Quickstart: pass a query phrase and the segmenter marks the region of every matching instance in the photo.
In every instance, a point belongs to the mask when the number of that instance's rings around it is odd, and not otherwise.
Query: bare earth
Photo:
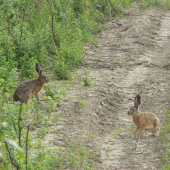
[[[170,27],[170,11],[153,9],[142,11],[135,3],[131,10],[127,11],[128,17],[117,21],[123,25],[119,25],[111,20],[106,23],[105,30],[99,33],[99,43],[97,47],[86,43],[86,62],[79,67],[75,76],[71,82],[65,84],[69,87],[68,93],[64,102],[59,104],[58,109],[58,113],[62,115],[60,125],[51,125],[50,132],[46,137],[46,141],[53,140],[55,145],[65,147],[73,143],[77,140],[83,145],[93,149],[98,149],[101,153],[100,157],[95,161],[90,162],[95,170],[103,169],[116,170],[134,170],[132,169],[160,170],[162,158],[164,153],[158,143],[159,137],[157,138],[150,134],[146,139],[142,137],[140,141],[133,139],[133,132],[134,124],[131,117],[126,114],[132,105],[133,107],[133,101],[136,94],[140,94],[142,98],[142,102],[140,107],[140,111],[146,111],[155,113],[159,117],[162,125],[164,120],[164,116],[169,104],[170,78]],[[83,77],[85,71],[89,73],[89,77],[92,79],[91,86],[84,86]],[[53,133],[56,129],[60,129],[57,134]]]

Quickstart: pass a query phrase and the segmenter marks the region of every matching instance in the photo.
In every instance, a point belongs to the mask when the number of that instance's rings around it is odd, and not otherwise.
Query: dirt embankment
[[[121,26],[111,20],[107,23],[105,29],[99,35],[99,43],[97,47],[92,45],[87,45],[86,60],[88,61],[80,67],[77,74],[81,75],[74,78],[71,83],[67,84],[70,88],[64,103],[59,105],[58,112],[62,114],[60,126],[51,126],[51,131],[60,127],[61,133],[54,134],[50,133],[47,138],[53,138],[55,144],[65,146],[72,143],[77,139],[83,144],[91,148],[97,148],[101,151],[101,155],[98,161],[92,164],[94,169],[119,169],[123,170],[132,169],[161,169],[161,161],[163,154],[159,146],[157,138],[150,135],[147,139],[142,138],[139,142],[133,139],[133,130],[134,124],[131,117],[127,116],[127,112],[133,104],[133,99],[138,92],[143,99],[139,110],[144,111],[154,112],[160,119],[163,124],[164,114],[169,104],[170,78],[170,26],[170,12],[163,10],[152,10],[142,11],[136,6],[131,9],[129,17],[120,20]],[[92,78],[91,87],[85,87],[82,77],[84,71],[89,72],[89,76]]]

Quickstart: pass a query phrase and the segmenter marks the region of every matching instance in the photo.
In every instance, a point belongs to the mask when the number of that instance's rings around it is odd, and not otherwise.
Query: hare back
[[[22,94],[24,95],[28,93],[30,93],[34,95],[36,95],[41,89],[44,83],[43,83],[37,79],[29,79],[31,80],[27,80],[19,84],[14,93],[14,97],[15,99],[15,95],[18,94],[20,95],[18,96],[22,96]]]
[[[153,113],[146,113],[148,112],[144,113],[140,112],[138,115],[134,115],[133,117],[133,121],[136,125],[138,127],[145,128],[149,126],[151,127],[155,127],[159,126],[159,118]]]

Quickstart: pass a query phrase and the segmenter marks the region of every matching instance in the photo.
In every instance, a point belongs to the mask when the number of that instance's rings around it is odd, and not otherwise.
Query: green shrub
[[[71,77],[71,72],[68,65],[63,61],[59,61],[55,64],[55,68],[53,69],[55,69],[55,73],[56,73],[58,79],[70,79]]]

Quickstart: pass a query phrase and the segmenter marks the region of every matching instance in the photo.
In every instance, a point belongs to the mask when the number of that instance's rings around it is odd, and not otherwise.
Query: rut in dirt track
[[[133,104],[134,97],[138,92],[142,97],[142,102],[139,110],[143,111],[154,112],[160,119],[163,124],[164,114],[169,104],[170,78],[169,70],[170,66],[169,60],[170,56],[170,52],[169,48],[170,44],[170,12],[156,10],[140,11],[136,5],[133,10],[134,15],[130,15],[128,18],[120,20],[121,26],[111,21],[106,24],[107,29],[99,33],[100,40],[98,46],[87,45],[86,60],[88,61],[78,69],[78,73],[81,75],[88,70],[89,74],[93,78],[91,87],[85,87],[82,78],[76,76],[71,84],[67,84],[70,88],[65,102],[59,106],[59,113],[63,114],[60,127],[51,126],[51,131],[59,127],[62,133],[55,134],[51,134],[46,138],[53,136],[56,145],[65,147],[73,142],[77,139],[83,144],[91,148],[97,148],[101,150],[101,156],[97,162],[91,162],[94,169],[149,169],[161,169],[161,161],[163,153],[158,144],[159,139],[151,135],[147,139],[142,138],[139,142],[133,139],[133,133],[132,129],[134,125],[131,118],[126,113]],[[86,104],[86,109],[82,109],[82,102]]]

